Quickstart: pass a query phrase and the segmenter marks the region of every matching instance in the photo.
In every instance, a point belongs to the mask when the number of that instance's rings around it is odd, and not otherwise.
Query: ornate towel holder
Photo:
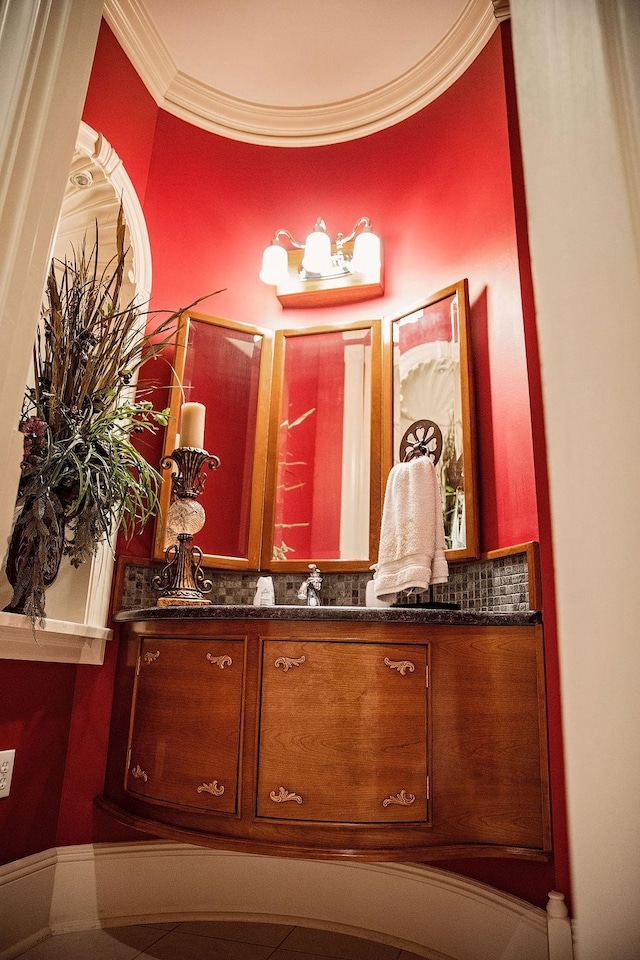
[[[407,462],[419,456],[428,456],[436,467],[440,459],[443,447],[443,438],[441,429],[433,420],[422,419],[414,422],[405,432],[400,444],[400,462]]]
[[[400,462],[408,462],[418,457],[427,456],[436,467],[442,454],[443,444],[442,431],[437,423],[428,419],[422,419],[414,422],[405,432],[400,443],[399,454]],[[392,607],[412,607],[438,609],[460,609],[460,603],[439,601],[433,600],[433,587],[429,584],[428,593],[429,600],[416,603],[409,600],[410,596],[416,592],[416,588],[411,588],[407,591],[403,591],[406,595],[406,601],[397,601],[392,603]]]

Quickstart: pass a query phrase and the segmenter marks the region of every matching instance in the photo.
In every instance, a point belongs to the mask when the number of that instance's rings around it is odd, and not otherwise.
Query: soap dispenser
[[[274,587],[272,577],[267,576],[258,578],[256,589],[253,602],[254,606],[271,606],[275,605]]]

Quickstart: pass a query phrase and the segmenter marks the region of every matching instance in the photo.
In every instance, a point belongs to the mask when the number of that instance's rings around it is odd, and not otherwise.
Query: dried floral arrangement
[[[33,385],[26,387],[19,429],[24,435],[24,452],[16,506],[18,510],[5,566],[14,593],[6,610],[26,614],[35,623],[45,621],[45,592],[57,575],[62,556],[67,556],[75,567],[89,560],[104,539],[112,543],[120,528],[128,538],[142,529],[159,508],[158,492],[162,477],[135,447],[131,435],[154,431],[167,424],[169,409],[156,409],[147,397],[151,389],[135,383],[138,372],[149,360],[159,357],[174,338],[180,315],[204,298],[164,317],[150,333],[144,328],[147,317],[164,312],[143,310],[134,300],[121,307],[120,300],[126,260],[124,219],[121,205],[116,228],[116,255],[101,273],[98,267],[99,247],[98,226],[92,247],[87,251],[86,242],[65,261],[52,260],[33,353]]]

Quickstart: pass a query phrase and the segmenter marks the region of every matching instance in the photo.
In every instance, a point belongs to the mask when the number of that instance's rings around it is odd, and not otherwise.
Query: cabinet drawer
[[[289,640],[267,640],[263,644],[257,804],[257,817],[334,822],[419,822],[427,820],[427,645]]]
[[[208,642],[156,640],[152,638],[141,641],[131,721],[126,788],[130,793],[170,803],[234,814],[237,808],[238,780],[244,665],[244,639],[227,639]]]

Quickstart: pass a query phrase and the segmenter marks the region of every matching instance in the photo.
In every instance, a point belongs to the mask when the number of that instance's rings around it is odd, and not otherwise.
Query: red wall
[[[8,862],[55,846],[59,806],[62,791],[72,710],[76,667],[69,665],[3,660],[0,665],[2,692],[0,700],[0,749],[16,749],[16,754],[10,796],[0,801],[0,862]]]
[[[158,114],[158,108],[109,28],[103,20],[101,27],[82,119],[97,131],[103,134],[119,155],[136,191],[140,202],[144,203],[150,159],[154,145],[155,126]],[[108,126],[102,122],[108,116]]]
[[[101,33],[83,119],[104,135],[121,157],[144,206],[153,255],[154,307],[174,309],[223,286],[224,292],[199,306],[202,311],[267,327],[293,327],[387,315],[466,276],[469,281],[480,483],[481,549],[487,550],[548,536],[548,513],[538,517],[538,503],[545,507],[546,477],[539,453],[544,443],[526,237],[523,201],[514,128],[512,79],[501,47],[509,32],[504,24],[461,78],[435,102],[398,125],[354,142],[302,149],[259,146],[223,139],[158,110],[106,26]],[[60,843],[115,839],[122,833],[105,819],[93,823],[92,797],[100,791],[106,744],[114,650],[103,668],[79,667],[73,709],[71,697],[75,668],[23,664],[10,666],[16,679],[16,716],[0,722],[0,737],[16,729],[21,737],[24,768],[57,777],[42,820],[42,784],[20,779],[20,802],[0,809],[6,823],[21,814],[35,840],[17,835],[9,853],[15,857],[53,844],[56,804],[63,795],[57,836]],[[330,233],[347,232],[362,214],[370,217],[385,246],[385,295],[377,300],[334,309],[283,310],[273,292],[257,279],[262,250],[279,226],[302,238],[319,215],[325,219]],[[541,904],[554,884],[554,870],[547,864],[484,863],[459,865],[460,870]],[[555,704],[551,734],[552,755],[559,756],[558,710]],[[59,780],[59,764],[63,762],[71,732],[65,784]],[[140,555],[149,554],[150,537],[132,548]],[[546,553],[545,582],[550,585],[550,545]],[[36,725],[47,728],[30,740],[25,732]],[[557,691],[557,666],[552,662],[551,688]],[[531,397],[527,363],[532,367],[533,387]],[[47,727],[49,713],[55,713],[56,724]],[[555,777],[561,779],[560,762],[555,760]],[[60,701],[51,691],[62,686]],[[149,456],[160,458],[160,444]]]

